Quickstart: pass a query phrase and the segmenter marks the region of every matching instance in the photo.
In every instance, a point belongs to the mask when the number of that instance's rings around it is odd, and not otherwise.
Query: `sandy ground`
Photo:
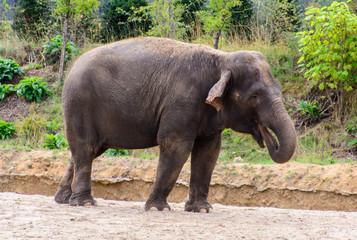
[[[52,197],[33,195],[24,195],[2,192],[0,196],[0,233],[1,239],[121,239],[144,239],[148,240],[155,239],[289,239],[357,239],[357,212],[317,211],[268,208],[236,207],[213,204],[214,211],[208,214],[204,213],[188,213],[183,211],[183,203],[171,204],[173,211],[169,212],[147,212],[143,210],[144,202],[136,202],[114,201],[98,199],[98,206],[71,207],[67,205],[59,205],[54,202]]]

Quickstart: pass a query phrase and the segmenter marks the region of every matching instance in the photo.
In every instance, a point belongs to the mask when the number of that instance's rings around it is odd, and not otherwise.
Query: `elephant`
[[[71,153],[71,158],[67,171],[60,182],[59,188],[55,196],[55,202],[78,206],[97,203],[91,195],[91,172],[93,160],[110,148],[119,149],[139,149],[158,146],[160,151],[156,177],[152,191],[145,204],[145,210],[171,210],[167,198],[174,186],[183,166],[190,156],[191,171],[188,200],[185,205],[185,211],[198,212],[208,212],[213,209],[207,199],[212,174],[220,152],[222,131],[227,128],[243,133],[250,134],[262,149],[266,145],[271,158],[277,163],[285,163],[293,156],[296,146],[296,134],[294,126],[284,107],[280,85],[274,78],[265,57],[260,52],[250,51],[240,51],[228,53],[199,44],[185,43],[164,38],[142,37],[115,42],[91,50],[79,57],[73,65],[63,86],[62,101],[66,135]]]

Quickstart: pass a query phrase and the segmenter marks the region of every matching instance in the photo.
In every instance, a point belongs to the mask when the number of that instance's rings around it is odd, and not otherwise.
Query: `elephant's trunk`
[[[279,163],[284,163],[290,160],[294,153],[296,146],[297,141],[295,129],[293,124],[289,116],[286,111],[282,102],[280,98],[276,98],[272,103],[269,108],[264,108],[270,111],[262,111],[266,113],[264,120],[259,127],[261,133],[267,146],[270,155],[274,162]],[[278,143],[269,131],[268,128],[270,128],[274,132],[278,139]]]

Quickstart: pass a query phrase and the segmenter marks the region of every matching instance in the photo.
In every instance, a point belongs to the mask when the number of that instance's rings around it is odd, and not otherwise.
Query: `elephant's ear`
[[[210,89],[208,96],[206,99],[206,103],[211,105],[216,108],[217,112],[218,111],[223,107],[223,103],[222,96],[229,81],[231,76],[231,71],[229,70],[224,70],[226,71],[222,71],[220,80]]]

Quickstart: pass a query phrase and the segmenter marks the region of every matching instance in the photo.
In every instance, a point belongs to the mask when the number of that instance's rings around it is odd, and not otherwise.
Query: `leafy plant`
[[[61,50],[62,45],[63,41],[62,37],[59,35],[57,35],[49,41],[44,44],[43,47],[44,49],[42,53],[43,53],[47,61],[48,62],[52,63],[56,63],[60,60]],[[65,61],[67,61],[71,59],[71,58],[79,53],[79,50],[74,46],[76,45],[72,42],[67,42],[66,45],[66,50]]]
[[[8,93],[12,91],[14,91],[14,85],[10,84],[1,84],[0,82],[0,100],[3,100]]]
[[[28,100],[29,101],[36,100],[37,102],[41,102],[41,98],[45,96],[53,94],[50,91],[45,85],[49,84],[47,82],[43,82],[39,81],[43,78],[35,77],[25,77],[15,88],[19,97],[22,96]]]
[[[15,134],[16,130],[14,126],[14,123],[9,123],[5,121],[1,120],[0,121],[0,135],[3,140],[6,138],[10,138],[11,136]]]
[[[351,122],[348,126],[347,124],[346,131],[348,132],[352,132],[356,131],[357,128],[355,127],[357,126],[352,123]]]
[[[128,150],[122,149],[108,149],[105,153],[105,155],[110,156],[120,157],[121,156],[128,156],[129,154]]]
[[[30,63],[28,67],[24,68],[25,70],[34,69],[41,69],[42,67],[40,64]]]
[[[68,145],[67,141],[61,133],[58,133],[54,135],[52,134],[45,134],[44,137],[44,147],[48,148],[49,149],[66,149],[66,148]]]
[[[308,114],[309,115],[313,118],[318,119],[323,113],[319,108],[319,103],[315,101],[316,102],[310,103],[306,102],[308,101],[301,100],[300,105],[300,107],[296,110],[301,111],[301,113],[304,115]]]
[[[357,146],[357,138],[356,139],[348,143],[348,146],[353,147],[353,146]],[[357,135],[356,133],[355,137],[357,137]]]
[[[51,120],[46,126],[47,130],[51,132],[55,132],[56,131],[61,127],[61,123],[58,122],[54,120]]]
[[[0,57],[0,82],[3,81],[8,81],[12,80],[13,76],[16,74],[20,75],[20,76],[24,75],[24,73],[21,69],[18,63],[10,59],[1,59]]]
[[[356,87],[357,83],[357,16],[349,11],[348,5],[344,2],[333,2],[330,7],[321,7],[323,8],[307,7],[306,16],[303,23],[306,30],[298,33],[301,38],[299,42],[300,48],[302,55],[298,62],[302,68],[302,72],[305,72],[305,76],[315,85],[319,84],[319,87],[322,91],[327,86],[332,89],[344,90],[349,91]]]

